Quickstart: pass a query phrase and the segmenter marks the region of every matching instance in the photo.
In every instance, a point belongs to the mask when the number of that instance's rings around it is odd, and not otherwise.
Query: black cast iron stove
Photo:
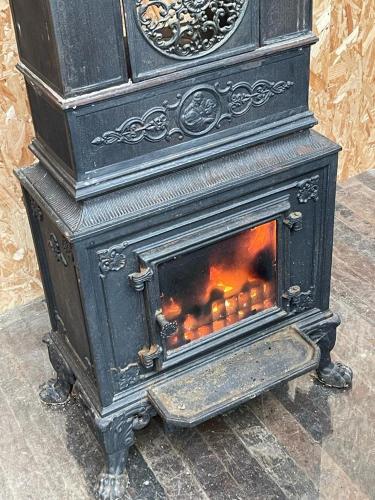
[[[36,133],[31,146],[40,163],[18,171],[33,234],[53,330],[46,340],[57,378],[43,386],[40,399],[49,404],[64,404],[73,387],[105,452],[107,463],[99,482],[98,494],[101,499],[120,498],[126,489],[126,454],[134,439],[134,431],[145,426],[157,412],[169,427],[193,426],[254,397],[280,383],[315,369],[321,382],[339,388],[350,386],[352,370],[331,360],[339,318],[329,310],[330,276],[338,146],[310,129],[316,122],[308,108],[309,50],[316,39],[311,32],[311,0],[118,0],[117,0],[33,0],[11,0],[21,62],[19,68],[25,77]]]

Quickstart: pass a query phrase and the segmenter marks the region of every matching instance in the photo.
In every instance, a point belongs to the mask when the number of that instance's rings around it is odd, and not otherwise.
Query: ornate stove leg
[[[128,456],[129,448],[125,448],[114,453],[108,454],[106,456],[106,464],[105,468],[100,475],[97,492],[97,498],[100,500],[117,500],[124,497],[128,484],[128,477],[126,471],[126,464]]]
[[[117,500],[122,498],[126,491],[128,484],[128,476],[126,470],[126,465],[130,446],[134,445],[134,431],[143,428],[149,423],[150,419],[154,412],[150,405],[145,403],[140,406],[136,407],[125,413],[101,419],[97,419],[96,423],[97,433],[106,456],[106,465],[99,477],[97,492],[97,498],[100,500]]]
[[[334,363],[331,359],[331,355],[330,354],[336,343],[336,329],[341,323],[340,317],[336,314],[333,314],[332,317],[314,326],[311,330],[307,332],[311,339],[317,343],[321,351],[321,357],[319,366],[317,370],[317,375],[320,382],[324,385],[337,388],[345,388],[350,387],[352,383],[353,373],[350,367],[338,362]]]
[[[49,405],[60,405],[64,404],[68,401],[75,379],[73,372],[65,362],[51,340],[49,336],[42,340],[47,344],[50,361],[56,372],[56,379],[51,379],[45,384],[41,388],[39,395],[42,402]]]

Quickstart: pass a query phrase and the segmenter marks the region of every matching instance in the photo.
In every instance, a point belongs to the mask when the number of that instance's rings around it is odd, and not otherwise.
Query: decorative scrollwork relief
[[[155,415],[155,411],[148,402],[141,402],[129,411],[105,418],[101,419],[97,419],[96,424],[106,444],[106,450],[113,451],[130,447],[134,442],[134,431],[142,429],[149,423],[152,416]]]
[[[128,245],[128,242],[124,242],[120,244],[112,246],[108,249],[101,250],[97,252],[99,262],[99,266],[101,273],[101,277],[105,277],[106,274],[111,271],[117,271],[121,269],[125,266],[126,262],[126,256],[124,251]]]
[[[93,145],[100,146],[118,143],[137,144],[143,140],[151,142],[157,142],[163,140],[170,140],[172,136],[177,135],[181,140],[186,137],[203,136],[215,128],[220,128],[222,122],[243,115],[248,112],[251,107],[259,107],[265,105],[272,97],[285,93],[293,86],[295,82],[287,81],[272,82],[265,80],[259,80],[252,84],[245,82],[234,83],[229,81],[223,89],[218,82],[214,86],[208,85],[202,85],[195,87],[184,94],[177,94],[175,103],[171,104],[165,101],[162,106],[152,108],[140,117],[132,117],[126,120],[118,127],[113,130],[107,131],[92,140]]]
[[[48,241],[48,245],[52,252],[55,256],[57,261],[62,263],[66,267],[68,266],[69,262],[72,258],[72,248],[70,242],[64,238],[62,239],[61,246],[58,239],[54,233],[51,233]]]
[[[220,47],[234,33],[246,10],[248,0],[137,0],[136,7],[138,25],[140,30],[150,44],[165,55],[175,58],[184,59],[189,59],[202,56]]]
[[[120,390],[124,390],[129,387],[139,382],[140,376],[140,367],[138,363],[128,364],[125,368],[116,368],[112,370],[115,372],[115,378],[117,382],[118,387]]]
[[[319,176],[318,175],[302,181],[297,184],[298,190],[297,197],[300,203],[307,203],[309,200],[318,201],[319,197]]]
[[[260,80],[251,85],[246,82],[241,82],[231,86],[231,90],[232,92],[230,100],[229,107],[233,115],[239,116],[247,112],[251,106],[254,107],[259,107],[265,104],[274,96],[278,94],[282,94],[294,85],[294,83],[290,81],[286,81],[270,82],[266,80]]]
[[[295,312],[297,313],[302,312],[309,309],[313,307],[314,301],[313,293],[311,289],[305,292],[301,292],[298,296],[291,298],[290,306],[290,310]]]
[[[32,215],[41,222],[43,219],[43,213],[41,209],[34,199],[31,199],[30,206]]]
[[[105,132],[102,136],[95,138],[92,142],[92,144],[97,145],[119,143],[136,144],[145,139],[150,142],[157,142],[167,137],[169,125],[165,107],[155,107],[148,111],[141,117],[133,117],[127,120],[114,130]]]

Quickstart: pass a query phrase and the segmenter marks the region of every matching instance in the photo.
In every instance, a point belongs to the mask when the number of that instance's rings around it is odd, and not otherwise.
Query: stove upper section
[[[122,0],[81,0],[77,2],[73,0],[11,0],[11,4],[22,68],[27,73],[32,74],[64,99],[121,85],[130,85],[134,82],[160,77],[167,81],[176,78],[176,72],[187,71],[189,76],[237,63],[246,61],[252,52],[259,51],[262,57],[271,46],[283,48],[283,43],[294,40],[301,45],[301,37],[311,44],[311,0],[215,0]]]

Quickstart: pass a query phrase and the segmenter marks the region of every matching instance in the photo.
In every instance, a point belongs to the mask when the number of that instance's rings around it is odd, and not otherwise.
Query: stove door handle
[[[177,322],[175,321],[170,322],[166,319],[161,310],[157,310],[155,316],[157,322],[160,328],[160,334],[163,339],[165,339],[170,336],[176,333],[178,326]]]

